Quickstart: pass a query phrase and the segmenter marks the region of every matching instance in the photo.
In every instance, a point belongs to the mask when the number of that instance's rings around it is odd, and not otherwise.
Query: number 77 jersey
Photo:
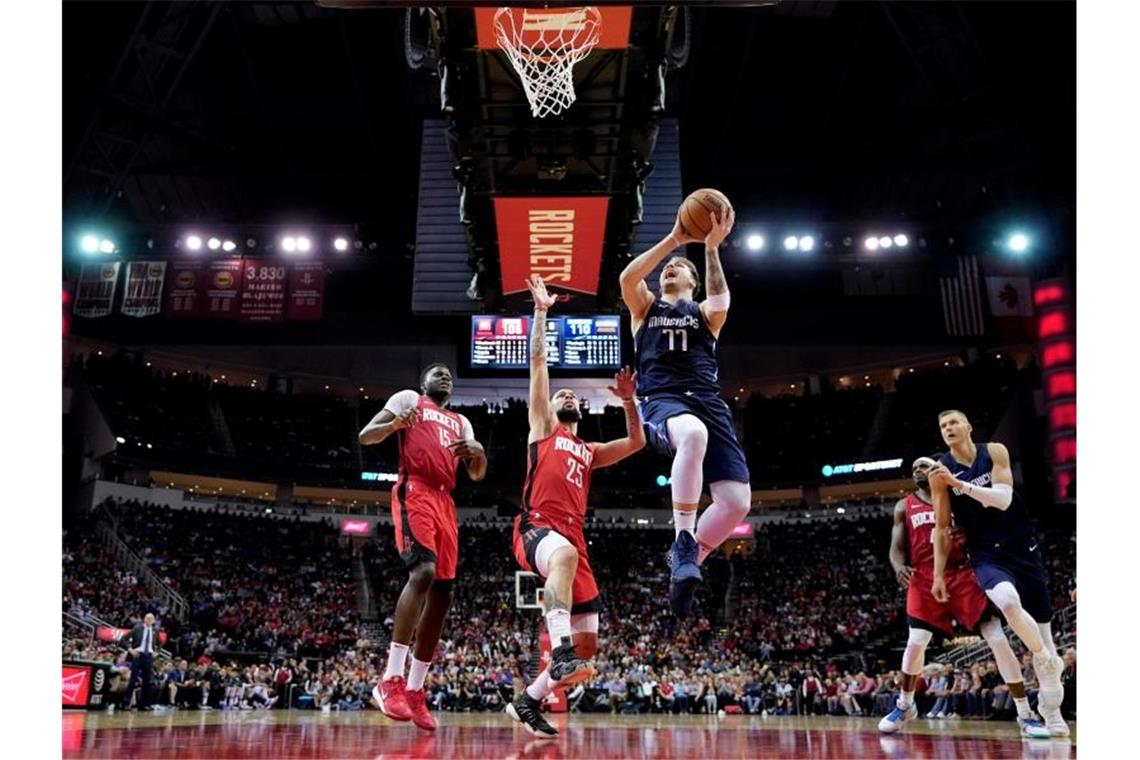
[[[719,393],[718,368],[716,356],[716,340],[704,319],[698,303],[687,299],[671,304],[658,298],[650,308],[635,337],[636,367],[638,374],[637,394],[642,397],[663,393]]]
[[[552,435],[529,444],[526,482],[523,489],[522,510],[528,524],[537,527],[548,527],[568,536],[580,534],[583,529],[594,456],[594,444],[583,441],[558,425]]]

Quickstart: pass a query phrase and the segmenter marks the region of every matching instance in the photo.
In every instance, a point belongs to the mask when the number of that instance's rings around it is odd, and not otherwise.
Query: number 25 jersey
[[[637,394],[642,397],[663,393],[719,393],[718,366],[715,352],[716,340],[704,319],[697,302],[686,299],[670,304],[658,298],[650,308],[635,337],[636,365],[638,375]]]
[[[533,526],[548,526],[558,531],[572,535],[583,530],[594,454],[594,445],[583,441],[558,425],[552,434],[528,445],[528,463],[522,501],[523,516]]]

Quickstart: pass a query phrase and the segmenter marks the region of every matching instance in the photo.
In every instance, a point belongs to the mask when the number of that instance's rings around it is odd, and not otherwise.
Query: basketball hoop
[[[499,8],[494,15],[494,27],[497,44],[508,56],[522,83],[534,117],[539,118],[560,113],[574,103],[576,96],[573,86],[573,66],[588,55],[600,40],[602,15],[595,6],[566,9],[525,9]]]

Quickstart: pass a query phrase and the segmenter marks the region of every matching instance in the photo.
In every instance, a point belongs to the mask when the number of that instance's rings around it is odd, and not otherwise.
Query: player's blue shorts
[[[978,581],[983,589],[990,590],[1002,582],[1010,582],[1018,592],[1024,608],[1038,623],[1051,622],[1053,614],[1051,594],[1038,540],[1032,535],[998,545],[991,549],[970,550],[970,563],[974,569]]]
[[[670,441],[666,425],[667,419],[684,414],[692,414],[704,423],[708,431],[708,441],[703,464],[703,476],[705,483],[729,480],[749,483],[750,477],[744,452],[736,436],[731,412],[727,404],[715,394],[703,393],[666,393],[648,395],[640,403],[640,412],[645,429],[647,440],[656,450],[671,458],[676,452]]]

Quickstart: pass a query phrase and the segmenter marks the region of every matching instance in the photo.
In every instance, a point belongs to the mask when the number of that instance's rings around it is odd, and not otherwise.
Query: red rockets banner
[[[494,198],[494,203],[499,244],[502,291],[505,295],[526,290],[525,280],[532,274],[539,274],[550,286],[587,294],[597,294],[609,197],[590,196],[586,197],[542,197]]]

